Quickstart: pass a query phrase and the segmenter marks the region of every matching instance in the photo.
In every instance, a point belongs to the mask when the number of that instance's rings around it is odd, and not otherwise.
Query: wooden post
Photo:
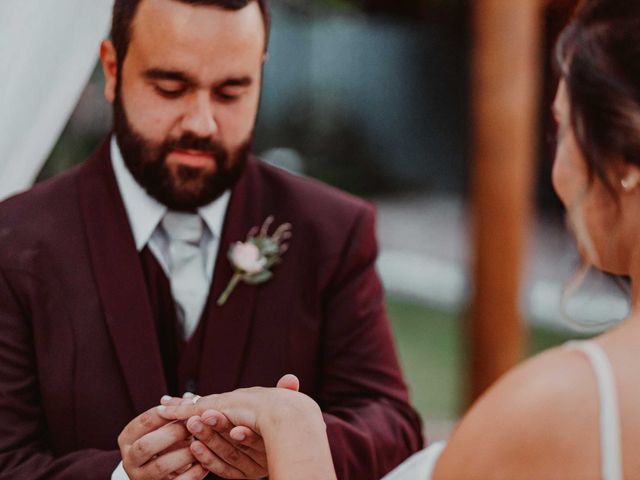
[[[524,339],[520,308],[523,266],[532,207],[531,198],[535,183],[535,163],[537,128],[540,39],[542,27],[540,20],[541,3],[537,0],[474,0],[473,5],[472,115],[473,125],[471,178],[472,184],[473,280],[470,335],[471,398],[475,399],[493,382],[522,358]]]

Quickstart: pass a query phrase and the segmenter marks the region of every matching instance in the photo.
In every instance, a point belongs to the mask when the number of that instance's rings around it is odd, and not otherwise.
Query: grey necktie
[[[174,301],[176,305],[178,319],[182,326],[182,338],[187,341],[196,329],[208,295],[209,287],[205,269],[205,259],[200,245],[204,230],[204,225],[200,216],[196,214],[170,212],[166,213],[162,221],[162,226],[169,238],[169,264],[171,289]]]

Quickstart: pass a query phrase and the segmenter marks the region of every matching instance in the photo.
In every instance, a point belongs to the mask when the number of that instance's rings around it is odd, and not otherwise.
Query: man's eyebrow
[[[248,76],[244,76],[246,77],[232,78],[228,79],[220,83],[216,88],[235,87],[243,87],[251,85],[253,82],[252,78]]]
[[[145,71],[144,75],[147,79],[156,80],[170,80],[183,82],[191,84],[195,84],[196,83],[195,79],[194,79],[187,74],[181,71],[165,70],[157,68],[152,68]]]

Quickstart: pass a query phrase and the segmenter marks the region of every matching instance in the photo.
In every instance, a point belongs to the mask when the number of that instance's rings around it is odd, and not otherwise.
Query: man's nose
[[[202,91],[195,94],[193,98],[189,109],[184,115],[182,124],[183,130],[193,133],[196,137],[211,137],[217,133],[218,127],[215,119],[215,115],[211,99],[209,92]]]

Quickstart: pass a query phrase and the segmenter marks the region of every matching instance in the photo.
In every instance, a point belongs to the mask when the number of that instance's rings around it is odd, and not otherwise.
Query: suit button
[[[197,382],[193,379],[188,379],[185,384],[185,392],[197,393]]]

